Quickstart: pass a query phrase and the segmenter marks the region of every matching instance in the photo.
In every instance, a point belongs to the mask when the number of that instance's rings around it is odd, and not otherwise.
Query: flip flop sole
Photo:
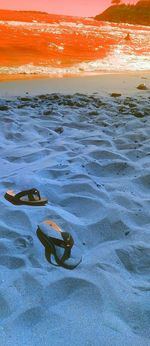
[[[12,196],[7,193],[4,196],[5,199],[11,203],[15,205],[22,205],[37,206],[42,206],[48,203],[48,199],[43,199],[45,198],[35,201],[27,201],[22,199],[18,200],[14,197],[16,196]]]

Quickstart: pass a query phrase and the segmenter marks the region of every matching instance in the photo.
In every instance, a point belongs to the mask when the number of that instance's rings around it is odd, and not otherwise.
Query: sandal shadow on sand
[[[70,233],[62,231],[62,229],[55,223],[51,220],[45,220],[38,226],[37,231],[37,236],[45,248],[45,256],[48,262],[54,265],[55,266],[60,266],[65,268],[66,269],[73,269],[77,267],[80,263],[82,260],[81,254],[79,249],[74,245],[74,241],[73,238]],[[56,236],[57,233],[57,238]]]
[[[15,205],[22,205],[37,206],[41,206],[45,205],[48,201],[48,199],[46,198],[42,198],[38,190],[34,188],[27,190],[25,190],[15,194],[15,192],[13,191],[7,191],[4,196],[6,200]]]

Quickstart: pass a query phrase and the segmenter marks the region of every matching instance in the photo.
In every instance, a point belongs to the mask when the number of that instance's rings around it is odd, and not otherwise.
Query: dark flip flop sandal
[[[7,191],[4,196],[6,200],[10,202],[15,205],[24,205],[37,206],[41,206],[45,205],[48,201],[48,199],[46,198],[41,198],[40,194],[38,190],[34,188],[31,188],[33,189],[23,191],[16,194],[15,193],[14,191]]]
[[[55,266],[60,266],[65,268],[66,269],[73,269],[77,267],[80,263],[82,260],[81,254],[78,248],[74,245],[74,241],[70,233],[66,232],[63,232],[59,226],[51,220],[45,220],[38,226],[37,231],[37,235],[42,244],[44,245],[45,249],[45,256],[49,263],[53,264]],[[56,231],[58,236],[56,239]]]

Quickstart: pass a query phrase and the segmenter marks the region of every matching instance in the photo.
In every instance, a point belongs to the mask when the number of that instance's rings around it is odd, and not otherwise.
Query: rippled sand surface
[[[0,161],[0,190],[1,194],[0,207],[0,269],[1,346],[72,345],[94,346],[149,345],[150,331],[149,326],[150,310],[149,306],[150,294],[150,209],[149,197],[150,177],[150,149],[149,145],[150,131],[150,98],[148,93],[134,97],[125,97],[115,98],[81,94],[66,95],[54,94],[8,99],[2,99],[0,105],[0,146],[1,150]],[[76,243],[83,255],[82,263],[73,271],[53,267],[46,261],[43,247],[36,236],[37,225],[45,218],[50,218],[72,234]],[[19,191],[35,186],[48,198],[49,202],[47,206],[34,208],[25,206],[13,206],[2,197],[7,189]]]

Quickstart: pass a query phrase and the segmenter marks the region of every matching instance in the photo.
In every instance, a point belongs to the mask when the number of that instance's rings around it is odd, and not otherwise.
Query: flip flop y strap
[[[74,241],[71,235],[67,232],[61,232],[61,233],[63,240],[51,237],[48,237],[50,240],[54,245],[54,246],[58,246],[62,248],[64,248],[64,252],[63,256],[58,260],[61,261],[63,263],[64,261],[70,257],[71,253],[71,248],[73,247],[74,243]]]
[[[47,248],[45,252],[45,254],[47,259],[52,265],[56,266],[60,266],[65,268],[66,269],[73,269],[80,263],[78,263],[75,265],[70,265],[65,263],[66,260],[70,258],[71,253],[71,249],[74,243],[72,236],[68,233],[64,232],[61,232],[63,233],[62,236],[64,235],[65,239],[66,240],[60,240],[55,238],[49,237],[52,242],[51,246],[52,246],[51,248]],[[58,257],[56,252],[55,249],[55,245],[58,246],[63,247],[64,249],[64,253],[61,258]],[[58,264],[55,264],[52,260],[52,255],[54,255],[56,263]],[[65,233],[65,235],[63,234]]]
[[[82,260],[79,261],[75,264],[70,264],[66,262],[71,256],[71,250],[74,244],[74,241],[70,233],[61,231],[60,227],[52,221],[47,219],[44,223],[49,225],[50,226],[60,234],[61,234],[62,239],[57,238],[50,236],[47,234],[38,226],[37,233],[37,235],[42,244],[44,245],[45,249],[45,255],[48,262],[55,266],[61,266],[65,268],[66,269],[73,269],[78,266],[78,265],[81,261]],[[63,248],[64,249],[63,254],[59,257],[58,253],[57,252],[57,247]],[[54,258],[56,263],[55,264],[52,260],[52,255]]]
[[[71,250],[74,244],[74,241],[71,235],[67,232],[61,232],[62,238],[64,239],[53,238],[55,237],[44,236],[43,239],[44,240],[43,245],[45,246],[47,254],[47,260],[49,256],[49,262],[54,265],[55,265],[51,260],[51,255],[53,254],[57,263],[56,267],[57,266],[60,265],[63,267],[65,267],[65,260],[69,259],[71,254]],[[61,258],[58,257],[57,254],[55,246],[58,246],[64,249],[64,252]],[[49,243],[49,245],[47,247],[45,243],[46,237],[47,239],[47,243]],[[49,255],[48,253],[49,251]]]
[[[71,235],[67,232],[62,232],[62,234],[61,234],[63,238],[64,242],[64,246],[65,250],[63,255],[61,259],[61,262],[63,262],[69,258],[71,254],[71,248],[73,247],[74,243],[74,241]]]
[[[58,264],[63,267],[66,268],[66,266],[65,261],[70,258],[71,252],[71,250],[74,244],[74,241],[71,235],[67,232],[63,232],[61,233],[63,240],[58,240],[58,245],[64,248],[64,253],[61,258],[58,258],[57,254],[55,252],[55,259]],[[69,269],[72,269],[72,267],[71,265],[67,265],[68,270]],[[56,245],[56,242],[55,243]]]
[[[31,201],[36,201],[37,199],[39,200],[41,199],[40,194],[38,190],[34,188],[31,189],[22,191],[16,194],[15,197],[16,200],[20,200],[22,197],[27,196],[30,202]]]

